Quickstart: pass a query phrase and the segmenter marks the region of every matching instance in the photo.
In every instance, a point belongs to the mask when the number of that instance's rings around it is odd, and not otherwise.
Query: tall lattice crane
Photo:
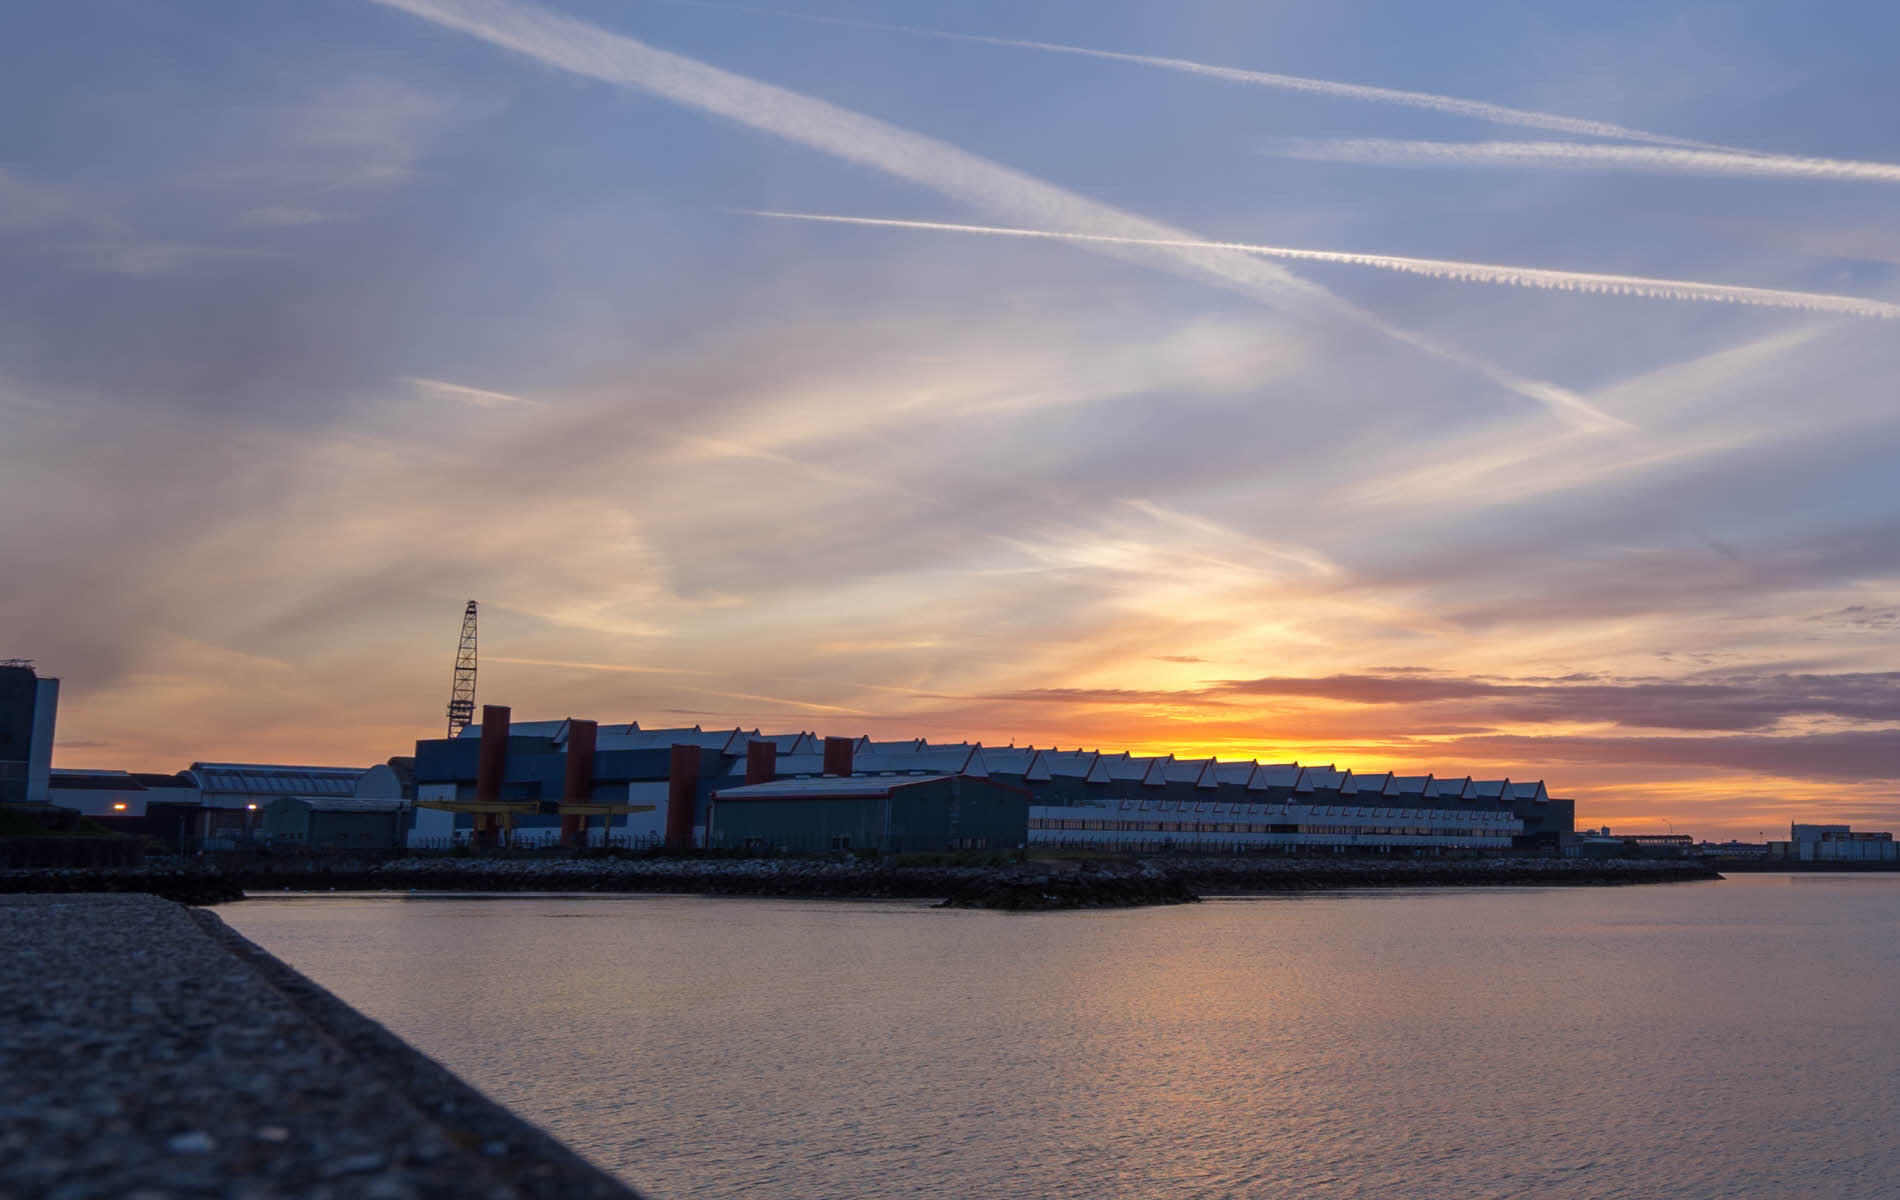
[[[448,737],[454,740],[473,720],[477,670],[477,602],[471,599],[467,603],[463,618],[455,666],[451,697],[447,707]]]

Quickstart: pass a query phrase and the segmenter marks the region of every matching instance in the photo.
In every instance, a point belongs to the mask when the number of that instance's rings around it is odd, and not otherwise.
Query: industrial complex
[[[1580,856],[1703,853],[1809,863],[1894,863],[1893,836],[1834,825],[1793,825],[1788,842],[1694,848],[1686,834],[1614,836],[1607,830],[1575,832],[1575,801],[1551,795],[1542,779],[1476,779],[1465,773],[1398,775],[1324,765],[1024,746],[723,729],[653,727],[570,718],[515,723],[506,706],[475,704],[476,603],[469,601],[463,618],[445,736],[416,742],[413,753],[365,767],[195,762],[174,773],[60,769],[50,765],[60,684],[21,660],[0,661],[0,802],[71,810],[110,828],[148,835],[182,852],[264,846],[285,850],[377,852],[550,845],[769,852],[928,852],[1052,848],[1133,853],[1521,853]]]
[[[831,736],[693,727],[653,729],[575,719],[515,724],[508,709],[492,705],[456,736],[417,742],[414,764],[416,816],[407,836],[412,847],[499,843],[648,844],[784,851],[1010,849],[1035,845],[1132,851],[1375,850],[1559,850],[1574,821],[1574,801],[1551,797],[1543,782],[1356,773],[1333,766],[1136,755],[1116,752]]]

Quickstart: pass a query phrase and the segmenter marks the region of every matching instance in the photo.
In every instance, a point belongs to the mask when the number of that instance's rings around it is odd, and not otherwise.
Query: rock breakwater
[[[259,891],[538,892],[667,893],[746,896],[939,899],[954,907],[1036,910],[1184,903],[1206,895],[1400,887],[1593,886],[1720,879],[1714,868],[1695,862],[1646,860],[1476,859],[1395,860],[1334,858],[1202,857],[965,865],[903,865],[873,858],[530,857],[416,857],[385,861],[289,860],[230,869],[157,867],[115,870],[33,870],[0,872],[0,892],[147,892],[189,904],[213,904]]]
[[[1152,865],[1203,894],[1223,894],[1380,888],[1520,886],[1602,886],[1719,880],[1723,877],[1713,866],[1690,860],[1509,858],[1439,859],[1268,858],[1263,857],[1182,857],[1152,860]]]

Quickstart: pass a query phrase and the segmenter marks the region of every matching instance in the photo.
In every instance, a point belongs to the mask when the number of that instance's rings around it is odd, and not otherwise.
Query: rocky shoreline
[[[1136,860],[1029,861],[1002,865],[894,865],[871,859],[628,857],[535,857],[511,858],[416,857],[379,862],[304,860],[219,868],[34,869],[0,872],[0,893],[140,892],[198,906],[237,900],[247,892],[552,892],[663,893],[778,897],[940,899],[946,907],[1021,910],[1092,908],[1190,903],[1204,896],[1352,889],[1499,886],[1603,886],[1721,879],[1715,868],[1700,863],[1662,860],[1593,860],[1518,858],[1413,860],[1265,857],[1179,857]]]

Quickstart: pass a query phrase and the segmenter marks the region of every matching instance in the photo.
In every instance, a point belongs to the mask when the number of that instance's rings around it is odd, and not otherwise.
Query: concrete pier
[[[0,896],[0,1194],[78,1200],[97,1198],[442,1198],[637,1200],[634,1193],[226,927],[214,915],[142,894]]]

